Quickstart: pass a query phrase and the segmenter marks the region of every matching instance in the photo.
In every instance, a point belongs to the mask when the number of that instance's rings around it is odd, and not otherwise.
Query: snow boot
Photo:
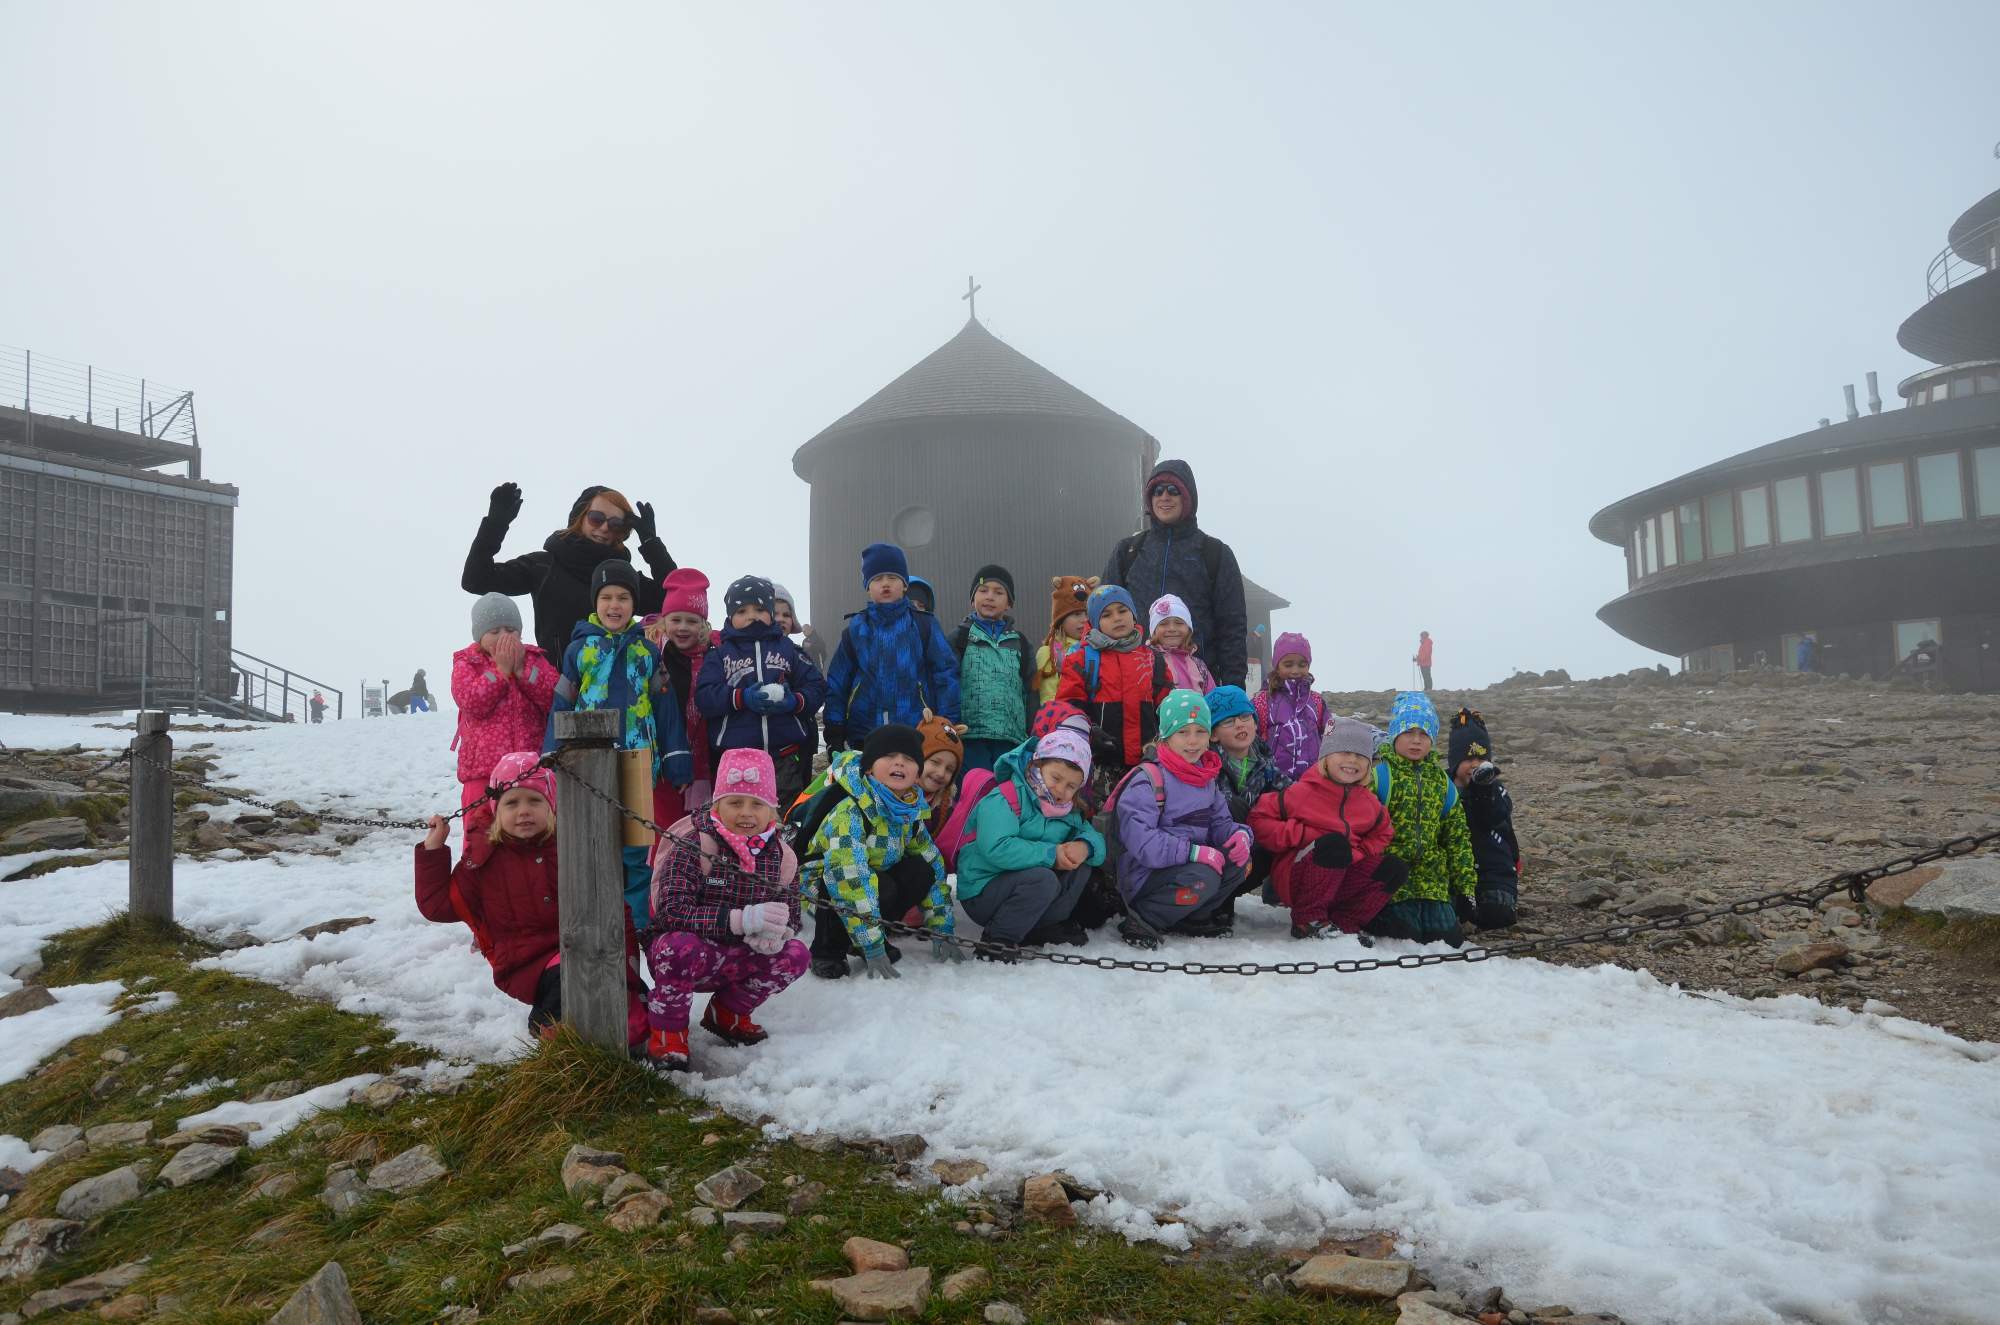
[[[1219,914],[1198,921],[1194,920],[1184,921],[1173,928],[1173,933],[1189,937],[1204,938],[1225,938],[1233,935],[1233,917]]]
[[[654,1028],[650,1031],[646,1047],[646,1055],[655,1066],[671,1071],[684,1071],[689,1069],[690,1057],[688,1034],[685,1030],[671,1031]]]
[[[844,956],[836,958],[816,958],[811,961],[810,969],[812,974],[820,979],[833,980],[847,977],[850,972],[848,959]]]
[[[980,942],[974,949],[975,960],[1005,964],[1018,964],[1019,958],[1010,946]]]
[[[1132,918],[1128,917],[1121,921],[1119,928],[1119,935],[1127,945],[1137,948],[1149,950],[1158,949],[1161,945],[1160,937]]]
[[[700,1024],[707,1031],[728,1043],[739,1045],[753,1045],[768,1039],[768,1033],[748,1016],[722,1006],[712,997],[704,1011]]]
[[[1290,929],[1291,937],[1295,940],[1324,939],[1328,937],[1330,932],[1329,922],[1317,921],[1305,924],[1293,923]]]

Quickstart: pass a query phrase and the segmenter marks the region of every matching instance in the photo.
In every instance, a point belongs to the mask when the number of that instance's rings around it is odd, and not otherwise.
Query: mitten
[[[1230,866],[1240,869],[1247,867],[1251,853],[1251,842],[1248,834],[1240,830],[1230,836],[1223,849]]]
[[[1117,736],[1097,726],[1092,726],[1090,733],[1090,744],[1094,764],[1103,767],[1118,767],[1124,764],[1123,744]]]
[[[1394,855],[1386,855],[1373,872],[1374,879],[1380,883],[1392,894],[1400,889],[1407,883],[1411,873],[1409,863]]]
[[[788,927],[767,928],[745,938],[746,946],[759,955],[775,956],[794,938],[795,932]]]
[[[1352,863],[1351,843],[1346,835],[1339,832],[1329,832],[1316,840],[1311,847],[1312,857],[1315,863],[1329,869],[1344,868]]]
[[[864,973],[866,978],[871,979],[896,980],[902,978],[885,951],[875,955],[864,956]]]
[[[657,524],[655,510],[652,504],[647,502],[638,502],[635,506],[635,511],[632,522],[634,530],[639,534],[641,543],[650,541],[657,537]]]
[[[947,963],[963,963],[967,958],[962,948],[940,937],[933,937],[931,941],[932,953],[935,961]]]
[[[789,923],[789,909],[785,903],[772,901],[757,904],[732,911],[730,917],[732,931],[747,938],[768,931],[782,931]]]
[[[824,740],[826,750],[830,753],[840,752],[846,748],[846,731],[844,726],[828,722],[824,727]]]
[[[1226,858],[1221,851],[1211,846],[1204,845],[1195,848],[1192,854],[1192,863],[1214,870],[1218,875],[1222,873],[1226,864]]]
[[[518,483],[507,482],[497,485],[491,492],[489,502],[489,518],[508,525],[519,513],[523,504],[522,491]]]

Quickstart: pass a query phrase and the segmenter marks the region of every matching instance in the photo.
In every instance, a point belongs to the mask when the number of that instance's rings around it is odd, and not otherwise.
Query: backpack
[[[1122,845],[1118,832],[1117,808],[1123,793],[1130,783],[1142,773],[1151,784],[1158,806],[1164,808],[1166,798],[1163,772],[1155,761],[1149,758],[1128,769],[1108,795],[1095,820],[1095,824],[1106,844],[1104,871],[1115,876],[1116,867],[1122,855]]]
[[[1131,568],[1147,539],[1154,530],[1150,528],[1122,539],[1117,548],[1118,585],[1130,589],[1128,581]],[[1200,556],[1208,580],[1212,584],[1220,572],[1221,562],[1221,545],[1203,532]]]
[[[1100,662],[1102,651],[1087,643],[1074,644],[1063,656],[1065,661],[1070,652],[1080,649],[1084,655],[1086,702],[1097,703],[1104,702],[1096,698],[1100,673]],[[1154,660],[1153,675],[1153,688],[1156,695],[1167,687],[1167,683],[1170,679],[1164,655],[1158,650],[1146,645]]]
[[[842,801],[852,798],[847,788],[829,776],[823,776],[819,783],[804,790],[783,816],[783,831],[800,862],[817,858],[810,845],[826,818]]]
[[[933,839],[950,867],[955,868],[958,857],[977,837],[971,816],[979,803],[987,794],[997,791],[1017,817],[1021,808],[1018,789],[1012,777],[1001,782],[991,769],[974,769],[967,772],[959,788],[952,813],[939,831],[933,834]]]

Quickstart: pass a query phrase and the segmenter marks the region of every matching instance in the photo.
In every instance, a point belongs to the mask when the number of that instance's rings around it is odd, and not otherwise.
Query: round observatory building
[[[1947,247],[1929,264],[1927,301],[1898,330],[1902,348],[1937,365],[1901,382],[1902,407],[1883,412],[1871,379],[1867,414],[1857,410],[1850,387],[1847,419],[1735,455],[1614,502],[1591,518],[1590,532],[1623,551],[1629,590],[1600,609],[1598,618],[1634,642],[1681,657],[1683,670],[1722,672],[1758,666],[1796,668],[1803,655],[1816,670],[1882,676],[1914,666],[1953,689],[2000,691],[2000,191],[1974,205],[1950,227]]]

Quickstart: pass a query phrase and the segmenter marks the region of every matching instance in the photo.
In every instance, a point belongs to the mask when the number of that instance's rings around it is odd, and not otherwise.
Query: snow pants
[[[1156,929],[1165,932],[1184,922],[1207,919],[1234,897],[1247,878],[1248,870],[1228,863],[1220,874],[1208,866],[1191,863],[1155,872],[1128,903],[1128,908]]]
[[[899,922],[910,909],[919,905],[929,893],[934,883],[930,865],[919,857],[906,855],[895,864],[875,876],[877,891],[876,910],[879,917]],[[843,918],[828,907],[815,907],[811,954],[813,960],[842,959],[856,951]]]
[[[646,1017],[652,1030],[685,1031],[689,1025],[692,996],[697,991],[714,991],[715,1002],[730,1011],[746,1016],[795,981],[808,968],[810,957],[806,945],[794,939],[773,955],[760,954],[739,943],[721,944],[688,932],[671,932],[655,937],[646,954],[654,983],[646,999]]]
[[[540,1036],[563,1019],[559,960],[550,963],[539,977],[528,1021],[530,1035]],[[640,989],[628,988],[628,1045],[643,1045],[646,1039],[648,1027],[646,1006]]]
[[[1061,873],[1046,867],[1004,872],[991,878],[977,895],[959,898],[961,907],[982,927],[984,939],[1016,945],[1032,930],[1069,919],[1090,878],[1091,868],[1086,865]]]
[[[1330,867],[1316,863],[1309,847],[1296,852],[1291,871],[1291,919],[1295,928],[1325,922],[1347,933],[1357,932],[1377,916],[1387,903],[1392,890],[1372,877],[1379,856],[1355,861],[1346,866]]]

